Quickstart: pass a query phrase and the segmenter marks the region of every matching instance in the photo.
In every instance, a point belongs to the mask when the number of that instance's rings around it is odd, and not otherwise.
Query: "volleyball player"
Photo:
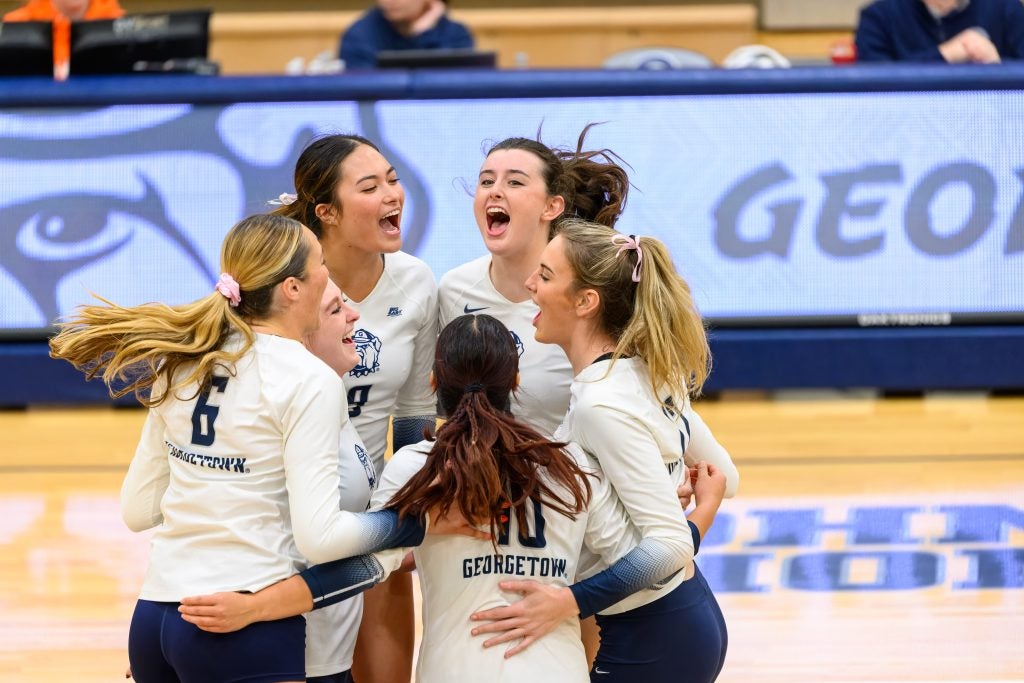
[[[379,475],[383,466],[389,423],[393,422],[392,435],[395,450],[421,440],[425,429],[434,425],[436,409],[428,381],[437,333],[437,291],[432,273],[424,262],[400,251],[402,243],[401,222],[405,194],[394,169],[370,140],[354,135],[328,135],[314,140],[301,152],[294,171],[296,199],[276,212],[304,222],[320,240],[329,273],[361,316],[353,337],[360,360],[344,377],[351,419]],[[410,677],[415,635],[411,575],[398,573],[393,579],[366,594],[361,632],[357,645],[354,672],[360,683],[405,683]]]
[[[362,597],[356,596],[349,600],[338,603],[306,616],[306,647],[305,666],[306,680],[310,683],[350,683],[354,649],[362,614]],[[342,377],[360,361],[352,336],[360,314],[346,303],[338,286],[329,279],[321,300],[319,312],[320,328],[304,338],[304,346]],[[367,510],[376,476],[364,446],[351,421],[345,420],[341,428],[338,461],[340,480],[340,508],[352,512]]]
[[[613,227],[625,208],[630,181],[616,154],[608,150],[584,151],[585,139],[593,124],[584,127],[574,149],[551,148],[541,142],[519,137],[508,138],[491,147],[479,173],[474,200],[476,223],[489,254],[446,273],[439,284],[440,322],[442,326],[459,315],[479,311],[493,315],[507,325],[520,345],[521,382],[513,398],[513,413],[549,436],[563,420],[568,406],[573,369],[559,345],[543,343],[534,338],[533,321],[539,311],[525,283],[540,261],[542,252],[566,216],[589,220]],[[588,657],[592,660],[598,648],[598,631],[592,617],[581,623]],[[721,462],[720,447],[712,438],[707,442],[714,453],[708,456]],[[680,494],[689,489],[688,480],[680,483]],[[699,452],[688,459],[692,463],[703,458]]]
[[[172,307],[154,303],[127,309],[111,304],[83,306],[51,341],[51,356],[68,360],[91,376],[126,384],[113,394],[135,393],[150,410],[121,492],[122,514],[128,526],[137,531],[155,527],[147,572],[128,636],[131,671],[138,681],[304,681],[304,620],[291,618],[255,625],[230,636],[202,632],[177,616],[178,601],[184,596],[206,591],[255,591],[286,578],[306,564],[415,541],[423,533],[413,525],[399,526],[391,513],[350,514],[339,509],[338,449],[341,429],[347,420],[341,382],[336,373],[304,348],[300,340],[320,327],[319,305],[328,280],[320,246],[312,232],[293,219],[265,215],[246,218],[228,232],[221,251],[222,274],[214,293],[190,304]]]
[[[576,215],[612,225],[624,209],[629,183],[625,170],[615,162],[615,155],[608,150],[584,151],[583,146],[590,125],[579,136],[575,150],[553,149],[536,140],[513,136],[496,144],[489,150],[479,173],[474,198],[474,216],[488,254],[449,271],[439,281],[439,320],[442,327],[460,315],[481,312],[494,316],[510,329],[519,348],[521,381],[513,399],[513,413],[548,436],[552,435],[567,411],[572,370],[561,348],[535,341],[531,324],[537,310],[525,285],[562,215]]]
[[[567,589],[528,581],[506,581],[501,586],[521,593],[525,598],[511,606],[482,611],[473,617],[486,622],[474,629],[476,634],[502,633],[485,642],[486,647],[516,640],[508,654],[519,652],[566,618],[596,613],[602,641],[591,674],[592,681],[714,681],[723,666],[728,641],[724,618],[711,592],[692,559],[691,537],[679,513],[676,491],[696,453],[719,469],[728,481],[727,496],[735,493],[739,472],[691,407],[689,398],[699,392],[711,366],[705,330],[687,284],[676,272],[664,244],[653,238],[622,235],[601,224],[567,220],[546,248],[528,286],[539,311],[534,323],[538,342],[558,344],[568,356],[575,374],[570,411],[555,437],[579,443],[614,490],[644,540],[624,558],[659,576],[660,582],[616,604],[608,603],[616,582],[586,580]],[[604,562],[591,557],[580,576],[608,577]]]

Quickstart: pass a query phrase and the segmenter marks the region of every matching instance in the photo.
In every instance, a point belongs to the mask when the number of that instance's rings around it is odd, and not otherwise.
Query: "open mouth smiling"
[[[498,235],[504,232],[507,228],[510,221],[510,217],[508,213],[504,208],[498,207],[490,207],[486,210],[487,230],[490,235]]]
[[[379,221],[380,228],[386,232],[393,233],[400,231],[400,224],[401,208],[392,211],[384,215]]]

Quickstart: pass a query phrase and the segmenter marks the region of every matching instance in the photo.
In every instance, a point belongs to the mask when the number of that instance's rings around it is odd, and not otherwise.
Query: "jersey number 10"
[[[533,548],[543,548],[547,545],[544,533],[545,523],[542,512],[542,505],[531,499],[528,503],[525,517],[529,521],[532,509],[533,528],[533,536],[530,529],[517,528],[517,540],[522,547]],[[497,544],[505,546],[509,545],[511,524],[514,514],[509,514],[507,519],[499,528]]]

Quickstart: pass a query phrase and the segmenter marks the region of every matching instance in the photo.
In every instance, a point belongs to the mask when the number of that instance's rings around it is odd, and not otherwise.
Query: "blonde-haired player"
[[[111,383],[125,381],[118,394],[134,391],[150,410],[121,492],[122,516],[133,531],[157,527],[151,545],[149,564],[128,637],[131,669],[137,681],[205,680],[304,681],[304,620],[288,619],[255,626],[231,638],[202,632],[178,618],[176,603],[189,594],[212,591],[254,591],[284,579],[307,564],[413,541],[423,533],[413,525],[398,526],[396,516],[376,513],[350,514],[339,509],[338,445],[341,427],[347,420],[343,390],[337,374],[304,348],[300,339],[320,327],[319,306],[328,278],[318,241],[301,223],[281,216],[252,216],[232,227],[224,241],[221,255],[222,275],[213,294],[181,307],[152,304],[129,308],[108,304],[82,307],[51,341],[51,354]]]
[[[678,274],[663,243],[653,238],[625,235],[601,224],[567,220],[546,248],[528,286],[540,311],[534,322],[537,341],[558,344],[569,358],[575,375],[569,412],[556,437],[577,443],[612,487],[643,541],[618,562],[633,566],[636,574],[657,576],[659,582],[618,602],[631,579],[630,572],[607,572],[607,563],[593,557],[580,576],[591,577],[567,589],[524,581],[504,582],[503,586],[526,596],[513,606],[480,612],[475,618],[488,621],[475,629],[477,633],[502,633],[486,642],[490,645],[523,639],[512,651],[519,651],[565,619],[597,613],[602,639],[592,671],[594,681],[713,681],[721,670],[727,646],[726,624],[712,593],[694,563],[692,536],[680,513],[676,491],[696,455],[725,474],[728,495],[734,495],[740,477],[730,458],[690,406],[690,396],[699,393],[710,369],[710,355],[704,326],[685,281]]]

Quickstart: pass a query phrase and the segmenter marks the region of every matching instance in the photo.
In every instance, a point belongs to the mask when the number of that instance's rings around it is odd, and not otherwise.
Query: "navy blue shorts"
[[[724,617],[704,577],[695,566],[696,574],[668,594],[651,603],[621,614],[595,617],[600,628],[600,647],[589,677],[592,683],[630,683],[638,681],[649,683],[679,682],[684,683],[710,683],[718,677],[724,663],[727,647],[727,632]]]
[[[134,680],[140,683],[273,683],[305,680],[305,619],[299,616],[268,622],[258,622],[236,632],[223,634],[205,632],[181,618],[177,610],[178,603],[139,600],[132,618],[129,635],[129,659]]]
[[[325,676],[311,677],[307,678],[307,683],[354,683],[350,669],[342,672]]]
[[[329,676],[311,676],[306,679],[306,683],[352,683],[352,671],[350,668],[348,671],[344,671],[339,674],[332,674]]]

